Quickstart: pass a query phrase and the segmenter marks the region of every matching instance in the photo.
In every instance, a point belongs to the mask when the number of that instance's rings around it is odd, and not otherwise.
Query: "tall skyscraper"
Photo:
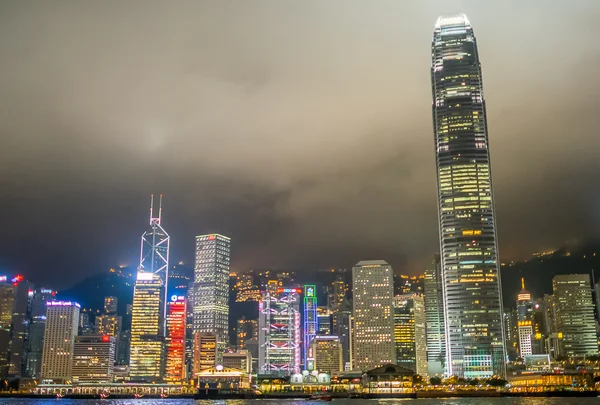
[[[412,370],[422,376],[428,375],[427,364],[425,320],[425,309],[423,297],[416,294],[409,295],[396,295],[394,298],[394,338],[396,349],[396,364]]]
[[[309,347],[312,341],[317,334],[318,330],[317,304],[316,285],[304,285],[304,328],[303,333],[304,367],[307,367],[307,363],[309,359],[308,352],[309,354]]]
[[[163,286],[162,315],[161,320],[164,322],[166,318],[166,312],[167,294],[169,275],[169,263],[170,237],[162,226],[162,193],[159,198],[159,203],[158,216],[155,216],[154,209],[154,195],[151,195],[149,227],[143,234],[141,240],[140,262],[138,270],[147,273],[154,273],[159,276]]]
[[[445,358],[445,335],[443,305],[442,280],[439,254],[435,257],[426,269],[424,275],[424,301],[426,317],[426,338],[427,350],[428,376],[439,375],[444,374]]]
[[[553,293],[555,305],[555,319],[558,336],[562,336],[562,353],[569,357],[598,355],[598,348],[594,318],[594,307],[589,274],[572,274],[570,275],[558,275],[553,278]]]
[[[199,372],[208,369],[216,367],[217,357],[217,337],[215,333],[201,332],[194,333],[194,343],[193,348],[194,356],[194,376]]]
[[[132,380],[145,381],[157,381],[162,379],[164,375],[164,352],[163,311],[164,286],[160,274],[138,271],[134,291],[132,313],[130,347],[130,376]]]
[[[333,335],[334,335],[339,337],[342,349],[343,370],[351,371],[351,338],[352,340],[351,329],[352,307],[348,300],[344,300],[337,310],[332,316]]]
[[[107,314],[115,314],[117,313],[118,305],[118,298],[113,296],[108,296],[104,298],[104,312]]]
[[[46,302],[51,301],[56,294],[52,289],[41,288],[34,292],[31,307],[31,322],[29,326],[29,350],[27,354],[26,365],[26,376],[36,378],[40,377],[42,359],[44,336],[46,321]]]
[[[218,354],[222,353],[229,340],[228,330],[229,314],[229,290],[230,238],[217,234],[196,236],[196,253],[194,273],[193,300],[193,332],[198,333],[216,333],[218,342]]]
[[[46,326],[45,325],[42,359],[41,375],[42,381],[46,381],[50,380],[58,383],[64,383],[72,378],[73,353],[75,338],[77,335],[80,306],[78,303],[67,301],[47,301]]]
[[[167,348],[165,381],[183,381],[186,377],[185,367],[186,347],[186,330],[187,308],[185,296],[172,295],[168,304],[167,321],[167,335],[166,344]]]
[[[258,365],[260,374],[289,375],[299,372],[301,359],[301,345],[300,338],[301,334],[300,319],[299,296],[303,290],[299,288],[280,288],[273,294],[266,290],[259,304],[259,358]]]
[[[12,337],[10,358],[9,375],[18,376],[25,375],[25,354],[28,349],[28,340],[30,312],[30,304],[34,291],[34,287],[32,283],[25,281],[16,281],[16,285],[12,319]]]
[[[467,378],[482,378],[505,374],[505,353],[502,322],[501,286],[498,259],[485,101],[483,93],[482,77],[476,41],[470,22],[464,14],[437,18],[433,35],[431,75],[432,84],[434,133],[436,152],[441,258],[447,357],[446,372]]]
[[[11,335],[11,328],[13,308],[15,296],[15,287],[11,284],[6,282],[6,276],[2,276],[3,281],[0,281],[0,377],[7,377],[9,369],[9,354]]]
[[[373,260],[358,262],[352,269],[353,285],[353,311],[354,323],[353,368],[365,371],[387,363],[395,363],[395,348],[393,336],[394,327],[393,308],[393,277],[391,265],[382,260]]]
[[[114,369],[116,341],[113,336],[105,335],[91,335],[87,336],[75,336],[72,377],[73,381],[84,382],[96,382],[101,383],[112,382]]]
[[[522,357],[533,354],[532,345],[532,341],[534,329],[533,318],[534,313],[533,310],[533,300],[530,292],[525,289],[524,278],[521,279],[522,288],[517,297],[517,318],[518,338],[519,356]]]

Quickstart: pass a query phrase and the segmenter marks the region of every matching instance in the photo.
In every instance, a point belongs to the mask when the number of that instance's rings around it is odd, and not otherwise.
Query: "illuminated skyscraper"
[[[51,301],[56,294],[56,292],[50,289],[42,288],[35,291],[31,306],[31,322],[29,326],[29,337],[28,341],[29,349],[26,361],[26,375],[30,377],[36,378],[40,377],[45,327],[46,323],[46,302]]]
[[[424,301],[422,296],[415,294],[409,295],[396,295],[394,298],[394,338],[396,349],[396,363],[401,366],[413,370],[419,375],[424,376],[428,374],[427,363],[425,321],[425,314]]]
[[[353,351],[354,358],[352,363],[354,368],[364,371],[372,369],[382,364],[395,363],[396,354],[393,336],[394,332],[393,303],[393,279],[391,266],[383,260],[360,261],[352,268],[353,286],[353,310],[354,322]]]
[[[247,341],[252,339],[257,340],[258,338],[258,321],[254,319],[246,319],[244,316],[237,321],[237,347],[238,351],[246,348]]]
[[[469,21],[464,14],[438,18],[433,35],[431,75],[432,84],[434,133],[436,152],[442,278],[446,335],[446,373],[468,378],[486,378],[494,374],[505,375],[505,352],[502,321],[501,289],[498,259],[485,101],[483,93],[481,69],[475,37]]]
[[[217,336],[213,333],[208,333],[198,332],[194,334],[194,343],[193,347],[194,359],[193,363],[194,365],[194,376],[201,371],[215,367],[217,360]]]
[[[518,334],[519,356],[522,357],[532,354],[532,339],[534,327],[533,324],[533,301],[531,295],[532,294],[525,289],[524,279],[522,279],[522,288],[517,297],[517,316]]]
[[[168,304],[167,319],[167,331],[166,346],[167,350],[166,361],[166,368],[165,381],[183,381],[186,377],[185,369],[186,343],[186,328],[187,308],[185,296],[172,295]]]
[[[301,348],[300,335],[301,337],[299,297],[303,290],[299,288],[280,288],[273,294],[265,292],[262,299],[259,303],[259,374],[289,375],[299,372],[300,368]]]
[[[330,335],[328,336],[316,336],[311,340],[310,350],[314,360],[314,369],[320,372],[329,374],[338,373],[344,371],[341,345],[339,337]]]
[[[118,301],[117,297],[112,296],[108,296],[104,298],[104,312],[107,314],[116,314],[117,312],[118,305]]]
[[[424,301],[426,317],[426,333],[427,351],[428,375],[440,375],[444,373],[445,355],[445,335],[443,305],[442,287],[442,283],[439,254],[434,259],[425,270],[424,279]]]
[[[569,275],[558,275],[553,278],[553,293],[555,305],[555,319],[558,338],[562,337],[561,348],[562,353],[569,357],[598,355],[598,348],[594,318],[594,304],[592,298],[590,278],[589,274],[573,274]]]
[[[28,334],[29,330],[31,301],[34,293],[34,287],[32,283],[25,281],[16,281],[15,297],[14,301],[12,317],[12,336],[10,360],[9,375],[18,376],[23,376],[25,371],[25,356],[27,349]]]
[[[193,333],[216,333],[218,342],[218,350],[220,355],[229,340],[228,332],[229,312],[229,290],[230,238],[217,234],[196,236],[196,256],[195,261],[193,295],[194,299],[193,306]]]
[[[159,274],[139,271],[137,277],[134,289],[132,312],[130,347],[130,376],[132,380],[145,381],[157,381],[162,379],[164,374],[164,338],[162,313],[164,293],[164,287]]]
[[[11,336],[12,311],[14,303],[15,293],[15,287],[11,284],[6,282],[6,276],[2,276],[2,281],[0,281],[0,377],[4,377],[8,376],[9,366],[9,352]]]
[[[80,306],[78,303],[67,301],[47,301],[46,325],[45,327],[42,360],[41,377],[43,381],[50,380],[57,383],[64,383],[72,378],[73,353],[75,340],[78,330],[78,325]]]
[[[162,302],[163,306],[162,311],[162,321],[165,322],[166,312],[167,293],[169,274],[169,254],[170,238],[164,229],[161,224],[162,218],[162,193],[159,198],[159,208],[157,217],[154,216],[154,210],[153,205],[155,196],[151,194],[150,218],[148,230],[142,235],[141,242],[140,262],[138,270],[147,273],[153,273],[158,274],[162,282],[164,296]]]
[[[317,334],[318,328],[317,306],[316,287],[315,285],[304,285],[304,328],[303,332],[304,360],[304,366],[307,367],[309,348],[312,341]]]

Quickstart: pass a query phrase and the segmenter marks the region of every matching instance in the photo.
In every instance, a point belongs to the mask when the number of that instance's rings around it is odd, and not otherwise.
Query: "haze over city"
[[[600,48],[594,32],[600,9],[598,1],[561,2],[542,9],[539,3],[462,1],[401,2],[177,2],[114,2],[86,3],[55,1],[51,2],[3,2],[0,7],[0,191],[4,232],[0,237],[0,269],[60,288],[119,263],[138,264],[140,235],[147,225],[149,194],[164,194],[164,225],[171,236],[172,259],[192,262],[195,234],[222,233],[232,238],[232,270],[271,267],[307,271],[330,267],[350,267],[362,259],[385,259],[397,271],[416,275],[439,249],[434,150],[431,116],[431,43],[433,24],[440,14],[466,12],[476,32],[483,70],[501,261],[523,258],[536,251],[556,248],[569,241],[599,237],[597,131],[600,126],[597,68]]]

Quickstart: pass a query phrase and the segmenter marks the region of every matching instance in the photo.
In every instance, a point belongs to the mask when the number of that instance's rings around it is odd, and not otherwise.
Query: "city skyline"
[[[6,183],[0,192],[9,216],[0,245],[0,269],[22,273],[45,284],[54,280],[59,288],[119,263],[133,264],[137,255],[136,243],[149,193],[164,192],[173,259],[192,262],[195,233],[219,232],[235,239],[232,268],[272,267],[302,270],[349,266],[364,258],[384,258],[399,272],[414,274],[436,250],[435,175],[431,153],[427,66],[431,26],[437,15],[462,11],[477,23],[490,109],[488,120],[492,133],[499,240],[503,260],[519,259],[532,252],[560,246],[563,241],[598,237],[596,159],[589,155],[598,142],[593,135],[598,124],[593,52],[598,46],[586,30],[597,3],[587,1],[540,10],[532,5],[501,5],[494,9],[478,1],[422,3],[410,10],[404,4],[346,5],[346,15],[337,15],[329,5],[300,5],[294,14],[277,5],[239,9],[255,17],[250,21],[217,7],[195,5],[165,13],[161,5],[145,6],[136,25],[128,24],[135,5],[114,5],[115,31],[92,5],[54,14],[47,5],[32,10],[20,5],[3,5],[0,13],[6,34],[0,40],[1,52],[24,52],[23,57],[8,58],[0,84],[8,90],[0,95],[2,132],[9,146],[0,160]],[[42,223],[56,231],[52,239],[34,230]],[[92,28],[75,36],[74,20]],[[217,50],[205,41],[216,36],[222,40]],[[555,44],[562,44],[563,58],[555,58]],[[197,46],[211,51],[197,58]],[[195,15],[213,21],[199,25]],[[62,10],[67,3],[57,2],[52,9]],[[364,154],[380,156],[377,160],[363,159]],[[540,32],[546,33],[545,41],[536,41]],[[548,28],[559,25],[565,28],[559,32]]]

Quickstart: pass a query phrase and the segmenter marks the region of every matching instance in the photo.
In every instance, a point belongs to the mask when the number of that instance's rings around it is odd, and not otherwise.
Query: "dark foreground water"
[[[303,405],[316,405],[315,401],[270,399],[254,400],[230,400],[196,401],[188,399],[109,399],[101,400],[63,399],[0,399],[0,404],[13,405],[180,405]],[[593,405],[600,405],[600,398],[455,398],[453,399],[384,399],[374,400],[352,399],[335,399],[331,402],[340,405],[358,405],[362,404],[375,405]]]

